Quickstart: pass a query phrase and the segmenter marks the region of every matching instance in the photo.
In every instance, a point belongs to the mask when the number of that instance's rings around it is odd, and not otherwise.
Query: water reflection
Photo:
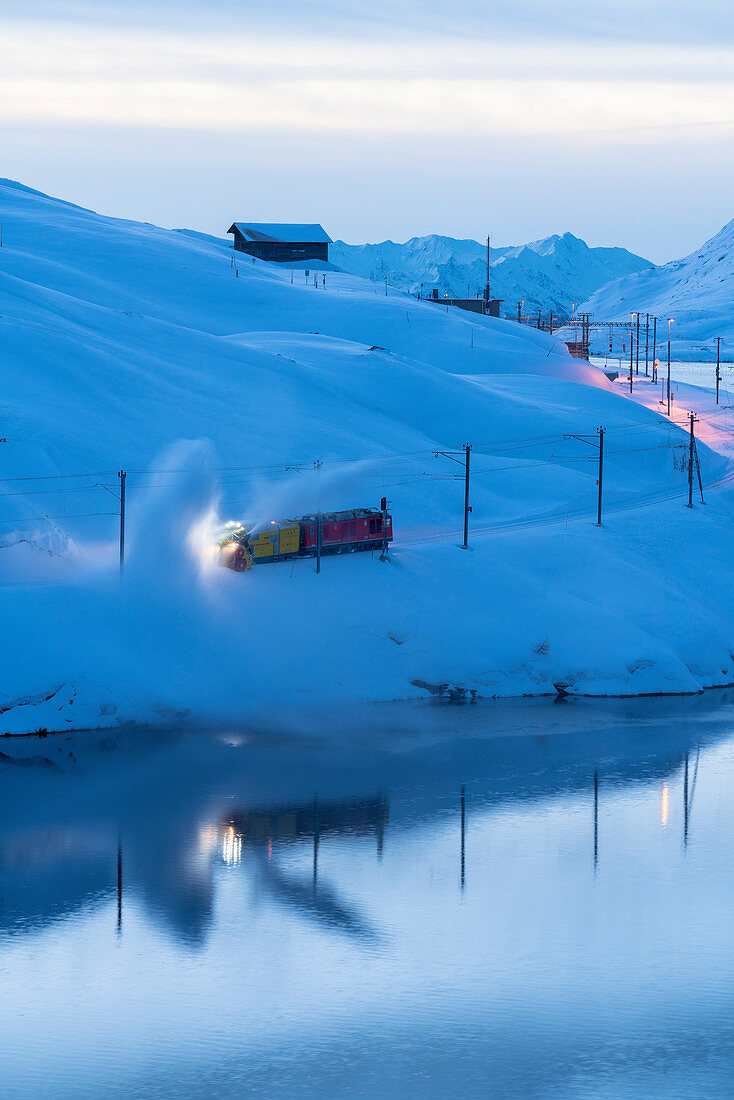
[[[716,1076],[734,1012],[730,980],[734,967],[727,917],[734,899],[728,852],[731,827],[729,792],[734,775],[734,706],[731,692],[697,698],[553,705],[550,701],[460,708],[404,707],[369,709],[359,731],[333,715],[287,718],[256,733],[143,732],[4,743],[0,766],[0,1047],[11,1095],[134,1096],[181,1095],[455,1095],[460,1064],[462,1095],[510,1097],[655,1096],[714,1095],[734,1059]],[[714,1085],[691,1092],[697,1050],[704,1050]],[[631,1084],[615,1075],[640,1059],[640,1035],[646,1036],[645,1073]],[[667,1070],[672,1050],[686,1062],[672,1087]]]
[[[383,850],[385,828],[389,817],[389,802],[381,796],[373,799],[320,803],[317,798],[309,805],[289,805],[234,811],[220,827],[222,859],[228,867],[240,866],[245,854],[247,864],[257,875],[259,888],[268,893],[280,904],[307,920],[312,920],[363,942],[376,942],[379,938],[377,931],[357,908],[340,900],[335,886],[319,881],[318,870],[319,846],[323,840],[345,836],[353,838],[375,835],[378,860]],[[312,876],[310,880],[286,872],[278,863],[280,849],[306,845],[313,851]]]
[[[30,769],[32,743],[22,746],[23,772],[0,761],[0,783],[13,786],[0,811],[0,867],[3,876],[0,929],[26,934],[66,916],[104,904],[115,891],[117,928],[122,928],[123,894],[144,906],[150,916],[193,948],[203,943],[212,926],[217,865],[252,871],[260,889],[304,920],[321,921],[350,935],[367,935],[368,921],[352,906],[338,899],[338,886],[319,882],[319,853],[323,844],[342,838],[374,838],[376,858],[381,857],[390,820],[390,789],[400,793],[392,827],[414,829],[455,816],[459,819],[458,882],[466,889],[469,859],[466,848],[469,797],[472,813],[493,813],[514,804],[588,792],[594,810],[589,844],[596,870],[604,856],[600,819],[606,794],[660,778],[660,825],[667,830],[673,786],[683,783],[683,840],[687,844],[702,745],[729,734],[720,717],[731,700],[727,692],[714,699],[676,701],[676,705],[610,704],[602,719],[589,708],[564,708],[560,724],[549,705],[499,709],[472,707],[472,722],[457,722],[458,710],[425,709],[420,717],[420,740],[395,752],[393,719],[366,733],[367,741],[314,745],[291,740],[234,746],[216,735],[120,735],[116,744],[87,735],[64,739],[63,756],[76,766],[56,775],[53,737],[36,746],[44,771]],[[284,852],[309,848],[312,854],[310,879],[281,865]],[[320,798],[312,788],[347,786],[345,799]],[[693,728],[669,720],[683,708],[694,716]],[[288,788],[289,799],[266,801],[268,788]],[[496,736],[496,726],[510,716],[512,736]],[[382,786],[385,793],[358,797],[359,788]],[[252,807],[234,807],[245,791]],[[689,756],[695,760],[689,784]]]

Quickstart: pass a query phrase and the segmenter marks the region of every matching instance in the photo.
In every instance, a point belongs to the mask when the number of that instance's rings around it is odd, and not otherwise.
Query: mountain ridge
[[[712,357],[716,336],[721,337],[727,355],[731,359],[734,340],[734,321],[731,307],[734,300],[734,219],[696,249],[685,256],[649,270],[631,274],[615,280],[600,288],[584,302],[580,308],[606,319],[626,319],[633,310],[663,319],[674,318],[674,324],[671,330],[673,355],[680,358]]]
[[[515,303],[523,299],[526,311],[543,310],[570,311],[572,302],[579,302],[607,283],[623,275],[643,270],[652,263],[622,248],[606,247],[592,248],[568,231],[520,245],[490,248],[490,294],[506,303],[506,312],[514,313]],[[350,245],[340,240],[331,247],[331,259],[348,273],[379,281],[386,279],[390,285],[415,293],[437,289],[440,295],[477,297],[483,293],[486,282],[486,245],[470,238],[458,239],[436,234],[413,238],[401,243],[388,240],[373,244]]]

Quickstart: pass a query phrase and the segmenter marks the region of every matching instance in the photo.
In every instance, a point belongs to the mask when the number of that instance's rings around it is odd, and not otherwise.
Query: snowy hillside
[[[113,725],[128,719],[165,722],[187,714],[200,721],[240,722],[273,702],[424,697],[444,684],[495,696],[554,691],[554,684],[589,693],[692,690],[734,677],[734,601],[724,562],[734,529],[726,481],[703,509],[683,509],[685,433],[610,384],[599,370],[570,358],[563,343],[531,328],[417,302],[409,296],[334,271],[318,278],[234,255],[226,241],[106,218],[6,181],[0,185],[0,316],[4,383],[0,401],[0,610],[6,641],[0,660],[0,732]],[[318,577],[311,559],[256,568],[244,577],[217,567],[211,531],[222,520],[247,518],[259,524],[320,509],[372,505],[389,497],[397,536],[389,564],[365,554],[327,558]],[[459,549],[465,487],[461,446],[472,442],[470,552]],[[127,541],[124,579],[117,574],[118,479],[127,470]],[[604,499],[606,527],[596,528],[598,425],[606,426]],[[705,485],[725,476],[729,460],[700,445]],[[704,552],[713,565],[704,583],[695,564]],[[669,546],[676,546],[677,574],[667,568]],[[624,559],[624,586],[613,582]]]
[[[658,325],[659,331],[664,329],[667,338],[666,318],[672,317],[674,321],[671,331],[673,358],[701,361],[715,357],[715,337],[722,337],[722,354],[730,361],[734,354],[734,220],[698,249],[682,259],[619,279],[597,290],[580,308],[604,319],[627,319],[633,310],[656,316],[664,323]]]
[[[570,232],[516,247],[491,248],[490,253],[490,287],[492,296],[504,300],[503,312],[513,316],[518,301],[524,298],[526,313],[538,309],[570,313],[572,301],[578,303],[610,280],[650,267],[650,262],[621,248],[591,248]],[[459,297],[482,295],[486,281],[486,245],[473,240],[460,240],[434,235],[410,240],[401,245],[388,241],[377,244],[350,245],[338,240],[331,249],[332,260],[344,270],[368,279],[383,281],[387,277],[389,284],[416,293],[422,288],[426,296],[434,287],[443,295]]]

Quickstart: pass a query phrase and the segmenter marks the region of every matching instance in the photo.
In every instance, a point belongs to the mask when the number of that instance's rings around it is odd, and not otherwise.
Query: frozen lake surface
[[[713,692],[699,697],[632,701],[363,707],[353,714],[282,714],[252,731],[97,734],[0,740],[0,1067],[3,1097],[287,1097],[700,1098],[729,1096],[734,1075],[734,863],[734,692]]]

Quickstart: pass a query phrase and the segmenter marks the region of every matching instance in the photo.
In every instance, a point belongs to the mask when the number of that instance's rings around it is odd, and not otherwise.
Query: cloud
[[[545,0],[467,0],[452,6],[441,0],[273,0],[261,5],[245,4],[240,0],[147,0],[56,0],[23,0],[24,17],[38,21],[57,21],[61,11],[65,22],[164,28],[174,26],[237,33],[315,34],[330,37],[355,34],[381,37],[436,34],[493,41],[499,38],[550,43],[561,39],[571,42],[595,40],[634,43],[642,41],[656,45],[702,43],[717,44],[734,43],[734,23],[729,0],[644,0],[559,0],[552,4]],[[19,9],[15,0],[0,0],[0,12],[10,16]]]
[[[268,130],[357,133],[463,133],[467,135],[583,133],[605,135],[670,127],[729,126],[734,120],[734,54],[717,49],[671,47],[657,50],[652,58],[641,45],[624,51],[622,58],[611,45],[595,44],[569,66],[567,55],[536,44],[481,43],[428,38],[409,43],[287,37],[192,35],[160,30],[147,32],[56,24],[32,31],[26,23],[7,23],[0,44],[0,116],[5,123],[100,124],[245,132]]]

